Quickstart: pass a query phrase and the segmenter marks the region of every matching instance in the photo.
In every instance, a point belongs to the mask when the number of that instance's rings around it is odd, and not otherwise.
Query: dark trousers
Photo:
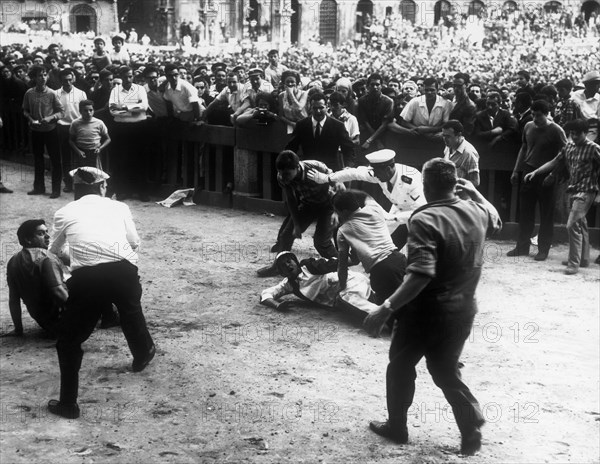
[[[381,304],[395,292],[399,288],[403,281],[406,271],[407,259],[403,254],[396,250],[389,255],[388,257],[371,268],[369,275],[371,288],[376,293],[377,299],[377,304]]]
[[[143,194],[147,193],[147,161],[144,156],[144,152],[146,132],[146,122],[127,123],[114,122],[109,155],[112,174],[112,181],[111,190],[119,194],[123,194],[138,193]]]
[[[62,125],[58,124],[57,127],[62,166],[62,175],[65,186],[72,188],[72,179],[69,173],[72,169],[72,150],[69,141],[69,135],[70,125]]]
[[[538,236],[538,250],[542,252],[548,252],[552,243],[553,235],[553,218],[555,203],[554,184],[548,187],[543,186],[544,176],[538,176],[526,183],[521,183],[519,197],[519,230],[517,242],[517,248],[521,250],[528,250],[531,238],[535,225],[535,215],[536,205],[539,204],[540,216],[540,224]],[[524,175],[534,170],[532,167],[526,166],[523,172]]]
[[[337,251],[333,243],[333,227],[331,223],[333,212],[332,206],[326,205],[310,205],[300,204],[298,208],[298,218],[301,231],[304,232],[312,223],[316,221],[315,233],[313,239],[314,246],[318,253],[325,258],[337,257]],[[293,236],[294,222],[289,214],[285,219],[280,230],[278,238],[281,251],[290,251],[295,239]]]
[[[147,329],[146,322],[140,302],[142,291],[136,266],[124,260],[119,262],[105,263],[75,270],[67,283],[69,291],[69,298],[66,304],[66,309],[61,315],[57,329],[58,335],[57,348],[61,377],[60,401],[64,403],[75,403],[78,395],[79,372],[83,356],[82,343],[86,341],[93,331],[104,308],[114,303],[119,313],[122,330],[134,359],[144,356],[154,343]]]
[[[407,422],[407,413],[413,401],[415,390],[416,366],[423,356],[426,358],[427,367],[435,384],[442,390],[445,397],[452,408],[457,424],[462,435],[466,436],[476,427],[481,426],[484,422],[479,404],[466,385],[462,382],[458,364],[461,353],[472,326],[474,314],[450,317],[443,314],[437,318],[422,316],[428,308],[412,307],[402,309],[406,311],[398,317],[392,337],[386,379],[387,404],[390,424],[393,430],[399,432],[406,430]]]
[[[60,151],[57,132],[57,128],[47,132],[31,131],[32,150],[34,158],[34,182],[33,186],[34,190],[45,191],[45,181],[44,177],[45,173],[44,154],[44,146],[46,149],[51,160],[52,178],[52,193],[60,193],[61,180],[62,178]]]

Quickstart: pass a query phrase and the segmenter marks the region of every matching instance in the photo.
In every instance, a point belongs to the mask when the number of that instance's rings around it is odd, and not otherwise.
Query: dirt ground
[[[409,421],[410,444],[400,447],[369,432],[368,421],[385,419],[385,375],[389,338],[371,339],[356,320],[343,313],[298,306],[283,314],[258,304],[260,290],[278,280],[256,278],[255,270],[273,259],[269,251],[281,219],[269,215],[197,206],[171,208],[130,200],[129,204],[143,242],[139,265],[144,292],[142,304],[158,349],[156,358],[143,373],[132,374],[130,354],[120,329],[97,330],[85,344],[79,398],[83,416],[74,422],[47,414],[47,400],[58,397],[59,382],[58,365],[53,340],[45,339],[28,315],[24,316],[25,338],[0,337],[0,463],[400,463],[525,463],[591,463],[600,461],[599,265],[594,265],[575,276],[563,275],[566,245],[554,246],[547,262],[537,263],[531,258],[506,258],[511,242],[488,242],[486,264],[478,291],[480,311],[463,355],[463,376],[482,405],[487,422],[481,453],[468,459],[457,455],[460,438],[449,406],[421,362],[418,367],[417,390]],[[15,229],[26,218],[42,217],[51,223],[54,211],[72,199],[65,194],[58,200],[24,195],[33,182],[30,168],[2,162],[2,179],[16,193],[0,196],[1,224],[0,297],[0,331],[3,335],[13,329],[9,313],[5,271],[7,260],[19,249]],[[303,257],[312,253],[309,231],[296,249]]]

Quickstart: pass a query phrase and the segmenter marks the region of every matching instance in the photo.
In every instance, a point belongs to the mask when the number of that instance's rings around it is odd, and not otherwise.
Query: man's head
[[[72,68],[76,74],[77,75],[75,76],[80,78],[84,76],[85,72],[85,68],[84,64],[80,61],[76,61],[72,64]]]
[[[553,106],[555,105],[558,99],[558,93],[557,88],[553,85],[544,85],[540,90],[540,94],[544,95],[546,96],[549,103]]]
[[[367,85],[368,91],[371,96],[377,96],[381,95],[382,88],[382,84],[383,80],[381,75],[377,73],[372,73],[367,80]]]
[[[325,118],[327,109],[327,101],[326,97],[323,93],[317,92],[312,94],[310,98],[310,108],[312,117],[317,121],[321,121]]]
[[[340,223],[345,223],[353,213],[364,206],[367,198],[367,193],[358,190],[348,189],[337,193],[336,193],[332,200],[334,210],[338,217]]]
[[[93,101],[89,100],[86,99],[79,102],[79,109],[81,116],[84,121],[89,121],[92,119],[94,112],[94,106]]]
[[[531,107],[533,119],[534,124],[539,127],[542,127],[548,124],[548,116],[550,112],[550,106],[548,102],[544,100],[537,100],[532,103]]]
[[[121,83],[124,89],[129,90],[129,89],[133,83],[133,77],[134,79],[133,71],[130,67],[126,66],[121,66],[119,69],[119,78],[120,76],[122,82]]]
[[[250,82],[253,89],[256,90],[260,87],[262,80],[263,75],[264,77],[263,71],[259,68],[254,68],[249,71],[248,76]]]
[[[86,195],[91,194],[102,196],[106,195],[107,181],[110,177],[110,176],[100,169],[94,167],[84,166],[70,171],[69,174],[73,179],[74,195],[74,199],[77,200]]]
[[[215,81],[215,85],[219,87],[224,87],[227,83],[227,74],[225,69],[219,69],[214,73]]]
[[[567,79],[563,79],[556,82],[555,86],[557,90],[559,97],[559,98],[564,99],[570,97],[571,92],[573,88],[573,84],[571,80]]]
[[[582,81],[585,87],[585,91],[588,95],[598,93],[600,89],[600,71],[590,71],[584,75]]]
[[[579,145],[585,142],[587,134],[589,130],[589,124],[586,120],[582,119],[576,119],[566,123],[564,127],[566,134],[570,136],[571,140],[577,145]]]
[[[276,161],[276,168],[278,172],[281,182],[285,185],[289,184],[297,176],[299,172],[300,162],[299,158],[297,154],[290,150],[284,150],[277,156]]]
[[[483,97],[482,96],[482,92],[481,87],[479,84],[471,84],[469,87],[469,94],[472,98],[474,101],[478,100]]]
[[[238,75],[234,72],[230,72],[228,75],[227,80],[227,85],[229,89],[230,92],[236,92],[238,89],[239,79]]]
[[[346,97],[341,93],[336,91],[331,94],[329,98],[329,107],[333,116],[337,118],[341,115],[343,111],[346,106]]]
[[[32,65],[37,65],[41,66],[44,65],[44,59],[43,57],[39,55],[35,55],[33,58]]]
[[[47,66],[51,69],[55,70],[59,68],[60,63],[58,58],[54,55],[48,55],[46,58],[45,62]]]
[[[50,237],[48,233],[48,230],[43,219],[33,219],[31,220],[27,220],[20,225],[17,231],[17,235],[20,245],[26,248],[42,248],[47,249],[50,242]]]
[[[442,137],[446,146],[447,146],[452,150],[456,150],[464,140],[463,134],[464,132],[464,128],[460,121],[456,120],[449,120],[443,125],[442,130]]]
[[[247,77],[247,73],[245,67],[241,65],[237,66],[233,68],[233,73],[237,74],[238,78],[238,82],[242,84],[246,82]]]
[[[357,79],[352,85],[352,89],[358,98],[359,98],[365,95],[367,91],[367,87],[366,82],[364,79]]]
[[[418,88],[417,84],[413,81],[412,80],[408,80],[403,83],[402,88],[402,92],[405,98],[409,98],[411,99],[417,96],[418,92]]]
[[[495,115],[500,107],[501,100],[500,93],[493,91],[488,93],[486,100],[486,111],[491,115]]]
[[[369,154],[365,156],[369,162],[375,176],[380,182],[387,182],[391,180],[395,173],[395,152],[390,149],[382,149]]]
[[[525,87],[530,84],[529,83],[530,79],[530,73],[525,70],[521,70],[517,72],[516,82],[518,87]]]
[[[514,108],[517,113],[523,113],[529,109],[530,109],[532,102],[532,98],[530,94],[526,92],[518,92],[515,97]]]
[[[442,158],[433,158],[425,163],[422,170],[424,194],[428,202],[446,198],[452,197],[457,181],[457,173],[456,168],[453,162]]]
[[[8,80],[11,78],[12,74],[12,73],[9,67],[5,66],[0,66],[0,77],[3,79]]]
[[[46,84],[48,77],[47,71],[45,67],[40,65],[33,65],[30,69],[28,73],[29,78],[34,82],[36,86],[43,86]]]
[[[434,100],[437,98],[438,84],[437,80],[434,78],[426,78],[423,82],[423,87],[422,91],[428,101]]]
[[[388,82],[388,87],[396,92],[396,95],[400,95],[401,91],[401,88],[399,80],[396,78],[391,78]]]
[[[165,75],[169,84],[173,89],[177,87],[178,82],[179,78],[179,71],[177,65],[169,63],[165,67]]]
[[[300,274],[301,270],[300,265],[298,259],[295,254],[289,251],[283,251],[278,254],[275,259],[275,265],[279,273],[284,277],[290,279],[294,279]]]
[[[267,56],[269,61],[270,65],[275,66],[278,64],[279,60],[279,54],[278,50],[273,49],[269,51]]]
[[[149,89],[155,92],[158,88],[159,69],[155,66],[148,66],[144,69],[143,76]]]
[[[17,65],[12,70],[15,77],[23,81],[27,81],[27,74],[25,65]]]
[[[73,69],[69,68],[65,68],[60,71],[59,76],[64,90],[69,91],[73,88],[73,83],[75,79],[75,72]]]
[[[104,69],[100,71],[99,75],[100,81],[103,86],[107,86],[111,88],[112,88],[114,80],[114,77],[113,72],[107,69]]]
[[[467,94],[467,87],[470,81],[469,75],[465,73],[458,73],[453,76],[452,86],[454,90],[454,94],[458,97],[465,97]]]
[[[59,49],[59,45],[54,43],[53,43],[48,46],[48,54],[58,56]]]

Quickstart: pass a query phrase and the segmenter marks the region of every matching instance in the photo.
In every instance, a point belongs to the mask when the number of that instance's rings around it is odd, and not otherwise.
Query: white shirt
[[[331,182],[345,182],[353,180],[360,180],[372,183],[378,183],[382,191],[392,204],[392,206],[386,218],[389,221],[394,221],[397,225],[407,223],[414,210],[426,203],[423,191],[422,175],[417,169],[397,163],[395,163],[396,171],[389,183],[393,186],[391,193],[386,182],[382,182],[374,175],[372,167],[362,166],[344,169],[335,173],[330,176]]]
[[[87,96],[85,92],[73,86],[70,92],[66,92],[62,87],[55,91],[64,108],[64,117],[58,121],[58,125],[69,125],[76,119],[80,117],[79,102],[87,99]]]
[[[579,106],[585,119],[600,119],[600,93],[596,93],[593,97],[589,98],[585,97],[585,89],[573,92],[572,97]]]
[[[118,52],[114,51],[114,50],[108,53],[111,63],[120,63],[123,65],[128,65],[130,61],[130,56],[128,52],[123,48]]]
[[[55,213],[52,235],[52,242],[49,250],[59,256],[64,244],[68,243],[71,262],[71,270],[106,263],[127,260],[137,265],[140,240],[129,208],[126,204],[93,194],[89,194],[64,206]]]
[[[438,95],[431,111],[429,113],[425,95],[411,99],[401,113],[401,117],[405,120],[417,126],[425,126],[434,127],[439,126],[448,121],[452,106],[451,102]]]
[[[326,116],[320,121],[318,121],[313,118],[315,117],[311,117],[312,122],[312,126],[313,136],[315,136],[317,124],[320,125],[320,130],[322,135],[323,127],[327,118],[327,116]]]
[[[173,105],[173,110],[176,117],[177,117],[182,113],[188,113],[193,111],[192,107],[192,103],[199,102],[198,91],[192,84],[182,79],[178,78],[177,84],[175,88],[172,88],[170,83],[167,84],[163,97],[167,101],[171,102]]]
[[[109,99],[109,108],[111,104],[124,105],[127,107],[117,110],[110,109],[111,116],[113,115],[115,122],[124,122],[129,123],[143,121],[146,119],[146,111],[148,107],[148,100],[145,88],[133,82],[129,90],[125,90],[122,85],[116,85],[112,90]]]

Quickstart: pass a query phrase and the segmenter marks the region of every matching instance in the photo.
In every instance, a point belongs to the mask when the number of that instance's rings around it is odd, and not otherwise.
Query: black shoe
[[[154,343],[149,351],[144,357],[140,358],[134,360],[132,364],[132,372],[142,372],[154,357],[156,353],[156,349]]]
[[[273,264],[259,269],[257,272],[258,277],[271,277],[279,275],[279,273],[276,265]]]
[[[14,192],[10,189],[6,187],[1,183],[0,184],[0,193],[12,193]]]
[[[63,190],[64,193],[69,193],[73,192],[73,187],[69,185],[68,185],[64,187]]]
[[[270,251],[273,253],[278,253],[282,251],[281,246],[279,243],[275,243],[271,248]]]
[[[585,268],[589,267],[590,264],[588,260],[581,260],[579,266],[581,268]],[[569,262],[566,260],[561,262],[562,265],[567,266],[569,265]]]
[[[61,196],[60,192],[52,192],[52,194],[48,197],[51,199],[55,199],[60,197]]]
[[[140,194],[139,196],[139,200],[142,202],[148,202],[150,201],[150,197],[148,195],[144,194]]]
[[[27,191],[27,195],[43,195],[45,194],[45,190],[34,189],[28,192]]]
[[[408,431],[405,429],[398,432],[392,429],[389,422],[372,421],[369,425],[370,429],[377,434],[381,436],[389,439],[395,442],[400,444],[404,444],[408,443]]]
[[[64,404],[56,400],[50,400],[48,403],[48,409],[50,413],[69,419],[76,419],[80,417],[80,409],[77,403],[68,404]]]
[[[595,263],[596,264],[600,264],[600,255],[596,258]]]
[[[535,261],[544,261],[547,259],[549,252],[547,251],[538,251],[538,252],[534,258]]]
[[[472,456],[476,454],[481,448],[481,440],[482,436],[481,432],[479,428],[475,428],[472,432],[462,438],[461,445],[460,454],[468,456]]]
[[[529,249],[524,249],[514,248],[514,249],[508,252],[507,255],[508,257],[525,256],[529,255]]]

